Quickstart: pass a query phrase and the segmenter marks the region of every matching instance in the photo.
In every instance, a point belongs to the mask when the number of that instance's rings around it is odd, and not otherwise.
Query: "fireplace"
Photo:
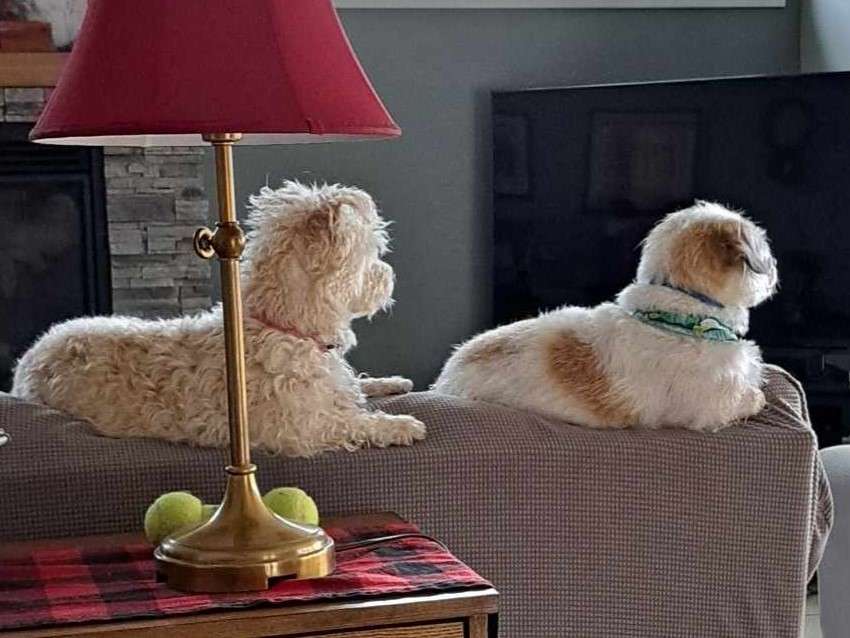
[[[111,295],[108,241],[102,149],[36,145],[26,140],[31,125],[22,123],[0,124],[0,222],[5,231],[4,249],[0,253],[0,303],[4,309],[0,316],[0,389],[9,389],[13,363],[33,340],[55,322],[82,315],[111,312]]]
[[[198,225],[207,225],[209,204],[203,182],[204,149],[171,147],[140,149],[63,147],[28,143],[28,133],[40,113],[51,88],[0,87],[0,217],[4,231],[0,261],[0,390],[8,389],[13,361],[38,335],[56,321],[82,315],[111,312],[144,317],[167,317],[195,312],[211,306],[210,262],[196,258],[192,250],[192,236]],[[7,80],[0,65],[0,86]]]

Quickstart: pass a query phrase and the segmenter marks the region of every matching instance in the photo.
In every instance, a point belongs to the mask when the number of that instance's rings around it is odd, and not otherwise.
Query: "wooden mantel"
[[[33,87],[54,87],[69,54],[53,52],[20,52],[8,52],[0,54],[0,87],[14,87],[18,88]]]

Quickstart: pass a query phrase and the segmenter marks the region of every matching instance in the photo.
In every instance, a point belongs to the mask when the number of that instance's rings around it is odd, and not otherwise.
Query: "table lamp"
[[[86,18],[63,73],[30,137],[35,143],[112,146],[180,146],[212,144],[215,156],[219,220],[214,230],[200,228],[195,235],[195,251],[204,258],[218,257],[221,269],[230,441],[226,489],[220,508],[205,525],[167,537],[154,552],[159,574],[171,586],[186,591],[219,592],[261,590],[275,577],[319,578],[334,569],[333,541],[318,527],[297,524],[270,513],[260,497],[250,456],[245,375],[244,339],[239,264],[245,241],[235,213],[232,144],[280,144],[396,137],[400,132],[373,89],[350,46],[330,0],[89,0]]]

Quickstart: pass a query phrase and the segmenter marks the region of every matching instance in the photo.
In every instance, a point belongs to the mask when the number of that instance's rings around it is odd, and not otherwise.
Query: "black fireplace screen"
[[[15,361],[35,339],[55,322],[82,315],[108,313],[111,309],[109,254],[105,206],[102,149],[93,148],[39,145],[26,141],[31,124],[3,123],[0,129],[0,274],[0,390],[9,390]]]

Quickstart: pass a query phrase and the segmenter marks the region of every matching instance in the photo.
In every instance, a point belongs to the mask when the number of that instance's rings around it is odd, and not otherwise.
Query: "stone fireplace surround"
[[[168,317],[208,308],[211,304],[211,276],[210,263],[194,255],[192,238],[196,228],[208,222],[209,202],[203,185],[204,149],[192,147],[129,148],[107,147],[104,151],[104,173],[111,268],[113,313],[146,317]],[[47,88],[2,88],[0,92],[0,122],[35,122],[51,90]]]

